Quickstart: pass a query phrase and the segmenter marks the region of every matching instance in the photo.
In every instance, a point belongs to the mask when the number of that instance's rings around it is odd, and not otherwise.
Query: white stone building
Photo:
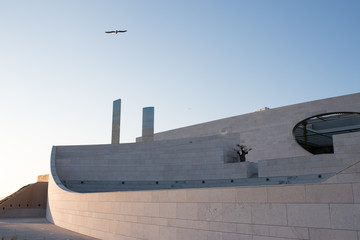
[[[51,158],[51,172],[49,180],[47,219],[55,224],[73,231],[101,239],[133,240],[137,239],[190,240],[240,240],[291,240],[298,239],[321,240],[360,240],[360,93],[358,93],[256,112],[154,134],[149,141],[142,142],[140,137],[136,143],[80,146],[53,146]],[[237,144],[252,149],[245,155],[246,161],[242,163],[236,149]]]

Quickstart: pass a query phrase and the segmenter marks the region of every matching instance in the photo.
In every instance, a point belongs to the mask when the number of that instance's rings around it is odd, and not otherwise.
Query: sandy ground
[[[0,240],[94,240],[95,238],[90,237],[83,235],[61,228],[50,223],[44,218],[0,218]]]

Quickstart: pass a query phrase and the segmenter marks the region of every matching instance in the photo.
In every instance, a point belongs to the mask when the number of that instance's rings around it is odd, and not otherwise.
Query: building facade
[[[49,180],[47,219],[55,224],[73,231],[101,239],[167,239],[207,239],[226,240],[249,239],[253,240],[334,239],[360,240],[360,93],[325,99],[256,112],[154,134],[151,141],[139,141],[135,143],[77,146],[53,146],[51,158],[51,172]],[[248,151],[239,150],[239,146],[246,147]],[[245,162],[240,161],[241,155],[246,158]]]

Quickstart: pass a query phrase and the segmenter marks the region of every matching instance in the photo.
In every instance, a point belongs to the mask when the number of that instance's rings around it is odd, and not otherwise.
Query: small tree
[[[237,144],[235,150],[237,154],[238,154],[240,158],[240,162],[245,162],[246,160],[246,159],[245,155],[248,154],[249,151],[253,149],[251,148],[250,148],[244,145]]]

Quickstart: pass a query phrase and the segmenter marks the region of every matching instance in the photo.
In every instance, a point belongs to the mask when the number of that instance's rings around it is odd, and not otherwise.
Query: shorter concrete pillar
[[[121,108],[121,99],[116,99],[118,100],[113,101],[113,108],[112,127],[112,135],[111,144],[119,144],[120,142],[120,126]]]
[[[142,142],[153,141],[154,139],[154,107],[147,107],[143,108],[143,113],[142,132]]]

